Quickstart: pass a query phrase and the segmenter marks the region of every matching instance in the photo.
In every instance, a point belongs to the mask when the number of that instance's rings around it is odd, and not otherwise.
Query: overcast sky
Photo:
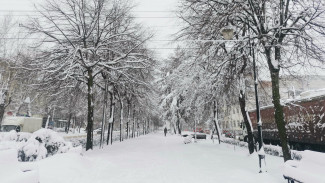
[[[136,6],[132,13],[137,17],[137,21],[142,23],[145,27],[153,32],[155,36],[149,43],[149,47],[154,49],[157,53],[157,57],[158,56],[165,58],[171,53],[173,52],[174,45],[170,45],[169,39],[170,40],[174,38],[171,35],[177,31],[176,26],[176,16],[174,12],[177,8],[177,4],[178,0],[133,0],[133,2]],[[25,15],[33,13],[34,12],[25,12],[34,10],[33,4],[38,2],[42,2],[42,0],[0,0],[0,16],[3,16],[11,12],[17,19],[22,19],[26,17]]]

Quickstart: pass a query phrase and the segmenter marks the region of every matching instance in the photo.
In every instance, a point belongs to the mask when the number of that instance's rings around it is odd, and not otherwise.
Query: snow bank
[[[14,149],[10,149],[8,150],[0,150],[0,177],[1,183],[22,183],[20,182],[29,183],[37,183],[39,182],[38,177],[38,171],[36,170],[32,170],[28,169],[28,172],[24,167],[25,172],[22,171],[17,159],[17,151]]]
[[[324,171],[325,167],[325,154],[317,152],[307,150],[302,152],[302,157],[301,161],[297,161],[293,160],[287,161],[284,165],[284,173],[283,171],[284,176],[306,183],[324,183],[325,181]]]

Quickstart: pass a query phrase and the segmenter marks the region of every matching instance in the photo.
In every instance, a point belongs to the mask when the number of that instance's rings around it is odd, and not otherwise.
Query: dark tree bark
[[[107,142],[107,146],[109,143],[110,137],[111,139],[111,145],[112,143],[112,134],[113,130],[114,116],[115,103],[114,102],[114,90],[113,92],[109,92],[110,96],[110,116],[108,124]]]
[[[135,105],[134,103],[133,110],[133,116],[132,129],[132,138],[136,137],[135,136]]]
[[[127,115],[128,113],[127,120],[127,124],[126,128],[128,129],[126,129],[127,137],[126,135],[127,139],[129,138],[129,134],[130,128],[129,130],[130,126],[130,119],[131,113],[130,115],[131,111],[130,106],[131,106],[131,102],[128,98],[127,101],[127,108],[128,112]]]
[[[111,124],[111,144],[112,146],[113,138],[114,124],[115,121],[114,116],[114,109],[113,111],[113,115],[112,113],[113,117],[112,115],[113,121]],[[115,108],[115,103],[113,103],[113,107]]]
[[[143,135],[146,135],[146,121],[144,120],[142,121],[143,129]]]
[[[240,90],[239,102],[241,110],[242,115],[244,120],[244,122],[247,132],[248,140],[247,138],[249,152],[250,154],[254,153],[254,139],[253,134],[250,123],[249,122],[246,109],[246,104],[245,95],[243,91],[244,90]]]
[[[274,114],[275,118],[275,122],[276,122],[280,140],[282,148],[284,161],[291,160],[291,155],[290,150],[288,144],[286,131],[283,111],[283,107],[280,102],[279,80],[279,76],[280,68],[276,68],[272,63],[271,56],[271,52],[270,48],[266,48],[265,51],[266,57],[268,62],[272,85],[272,95],[275,112]],[[275,60],[279,61],[281,59],[280,50],[281,52],[280,47],[275,47]]]
[[[151,133],[150,132],[150,119],[148,117],[147,122],[147,134]]]
[[[110,137],[111,123],[108,123],[108,127],[107,138],[106,144],[108,145],[109,143]]]
[[[176,124],[177,126],[178,134],[181,135],[180,120],[179,108],[178,110],[179,107],[180,99],[177,99],[177,113],[176,111],[177,119]]]
[[[123,141],[122,132],[123,117],[123,101],[120,97],[120,127],[119,125],[120,133],[120,142]]]
[[[69,131],[71,123],[72,113],[69,113],[68,121],[66,129],[66,133],[69,133]]]
[[[5,111],[5,104],[3,103],[4,104],[0,104],[0,127],[1,129],[2,121]]]
[[[88,69],[88,80],[87,84],[88,88],[88,98],[87,96],[88,102],[88,116],[87,131],[87,135],[86,150],[93,149],[93,122],[94,106],[93,81],[93,73],[91,69]]]
[[[11,98],[10,96],[7,102],[7,97],[8,93],[6,90],[3,95],[5,96],[3,96],[4,98],[4,103],[0,104],[0,127],[1,129],[2,122],[4,115],[6,107],[11,103]]]
[[[214,103],[214,108],[213,112],[214,116],[213,120],[215,127],[216,132],[218,136],[219,145],[221,142],[219,131],[220,130],[217,124],[216,117],[217,119],[217,104],[215,100]]]
[[[107,119],[106,121],[107,116],[106,118],[107,102],[107,90],[108,84],[107,86],[107,81],[105,81],[104,99],[103,108],[102,120],[101,131],[100,143],[100,147],[102,147],[103,146],[105,137],[104,138],[105,132],[105,126]],[[104,79],[106,79],[106,76],[104,76]]]

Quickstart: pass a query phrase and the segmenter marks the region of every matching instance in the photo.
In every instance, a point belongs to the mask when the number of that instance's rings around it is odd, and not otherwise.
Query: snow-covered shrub
[[[33,161],[45,158],[46,157],[51,156],[58,153],[64,153],[68,151],[72,146],[70,142],[66,142],[60,135],[53,131],[49,129],[40,129],[32,134],[32,136],[20,147],[18,152],[19,160],[22,161]]]
[[[27,140],[33,135],[30,133],[24,132],[20,132],[18,133],[18,137],[17,141],[20,142],[27,142]]]
[[[283,155],[281,146],[274,145],[270,145],[264,144],[264,149],[265,153],[270,155],[282,157]],[[248,148],[248,146],[247,142],[245,142],[233,139],[234,138],[227,138],[225,137],[220,140],[225,143],[234,145],[242,147]],[[299,151],[291,150],[291,154],[293,159],[298,160],[300,160],[302,156],[301,155],[301,151]],[[256,143],[256,147],[258,147],[258,143]]]
[[[55,131],[58,132],[65,132],[65,128],[55,128]]]
[[[185,137],[184,136],[183,141],[186,145],[187,144],[192,142],[192,135],[189,135]]]
[[[248,146],[247,142],[240,141],[233,138],[230,138],[224,137],[221,139],[221,143],[222,142],[238,146],[243,147],[248,147]]]
[[[47,150],[44,145],[45,144],[40,143],[40,141],[34,138],[30,138],[23,146],[21,146],[18,152],[18,157],[19,161],[32,161],[39,160],[45,158],[47,154]]]
[[[4,137],[3,135],[2,141],[17,141],[18,137],[18,133],[14,130],[9,131],[11,132],[4,132]]]
[[[86,146],[86,137],[82,137],[78,138],[71,138],[67,140],[71,142],[73,147],[82,146],[84,149]],[[94,135],[93,138],[93,146],[99,146],[100,142],[100,135]],[[113,134],[113,141],[119,141],[119,137],[120,138],[118,134]],[[105,136],[105,142],[104,142],[106,145],[106,140],[107,136]]]
[[[18,133],[14,130],[9,131],[11,132],[2,132],[0,135],[0,142],[3,141],[15,141],[20,142],[25,141],[25,142],[31,137],[31,133],[23,132],[18,132]]]

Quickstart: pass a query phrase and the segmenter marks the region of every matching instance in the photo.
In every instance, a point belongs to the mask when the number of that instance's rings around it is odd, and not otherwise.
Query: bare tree
[[[259,61],[261,65],[266,65],[269,71],[272,83],[272,96],[275,109],[275,118],[282,146],[284,157],[284,162],[292,158],[288,147],[282,107],[280,103],[279,82],[280,69],[289,69],[296,65],[309,66],[314,66],[324,61],[323,55],[324,51],[322,47],[316,40],[315,37],[324,37],[324,26],[321,20],[324,16],[324,5],[321,0],[312,1],[312,2],[306,0],[297,2],[290,0],[282,0],[278,1],[270,0],[227,1],[217,0],[198,1],[182,0],[183,4],[181,17],[186,23],[180,37],[185,37],[198,40],[204,39],[201,43],[201,48],[214,48],[216,55],[220,58],[218,50],[223,49],[230,58],[223,61],[230,62],[237,59],[241,56],[236,56],[231,60],[231,55],[238,55],[238,50],[241,53],[247,53],[247,49],[254,47],[258,55],[264,56]],[[220,32],[222,29],[230,26],[234,27],[234,39],[240,40],[233,44],[230,51],[224,48],[227,46],[221,41],[223,38]],[[203,51],[205,57],[209,56],[208,51]],[[232,74],[232,69],[228,70]],[[243,51],[239,50],[246,47]]]
[[[146,68],[144,64],[147,60],[147,57],[139,52],[138,48],[145,40],[142,33],[133,22],[129,14],[130,7],[123,1],[114,1],[100,0],[96,1],[88,0],[46,0],[46,4],[37,7],[41,16],[37,19],[32,19],[30,24],[24,25],[30,32],[35,34],[42,38],[43,47],[41,47],[38,56],[29,69],[33,69],[36,65],[42,72],[42,82],[47,84],[51,83],[56,85],[60,84],[60,88],[68,88],[75,85],[79,82],[84,83],[87,88],[87,104],[88,108],[87,127],[87,138],[86,149],[92,149],[93,145],[92,141],[94,118],[94,101],[95,103],[94,88],[96,85],[96,79],[104,70],[124,72],[123,70],[131,68]]]

